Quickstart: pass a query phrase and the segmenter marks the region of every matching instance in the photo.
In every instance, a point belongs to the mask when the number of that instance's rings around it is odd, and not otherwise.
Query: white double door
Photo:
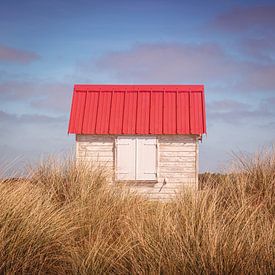
[[[116,176],[117,180],[156,180],[157,176],[157,141],[156,137],[146,136],[119,136],[116,140]]]

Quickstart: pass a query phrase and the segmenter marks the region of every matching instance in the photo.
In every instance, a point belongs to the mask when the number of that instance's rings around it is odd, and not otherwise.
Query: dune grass
[[[274,152],[263,156],[245,160],[241,157],[236,161],[239,165],[235,172],[218,178],[210,175],[204,181],[204,189],[195,193],[183,192],[173,201],[152,201],[128,192],[125,188],[109,187],[102,169],[78,166],[72,161],[61,163],[49,161],[33,170],[29,179],[17,181],[4,181],[0,183],[0,273],[57,274],[214,274],[272,274],[275,269],[275,159]]]

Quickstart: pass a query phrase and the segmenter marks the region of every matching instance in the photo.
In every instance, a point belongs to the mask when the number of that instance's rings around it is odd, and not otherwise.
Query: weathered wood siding
[[[102,167],[106,171],[106,175],[108,175],[108,180],[113,182],[114,156],[114,136],[104,135],[76,135],[76,158],[78,162],[83,162],[86,164],[90,164],[96,166]]]
[[[158,150],[157,170],[158,172],[158,180],[155,184],[143,182],[134,184],[130,187],[140,193],[145,194],[154,199],[164,199],[173,197],[185,187],[196,189],[198,188],[198,136],[192,135],[161,135],[157,136]],[[77,135],[76,140],[77,144],[76,149],[76,156],[78,161],[82,161],[105,167],[110,170],[110,181],[115,182],[115,169],[114,165],[115,161],[115,140],[116,136],[112,135]]]

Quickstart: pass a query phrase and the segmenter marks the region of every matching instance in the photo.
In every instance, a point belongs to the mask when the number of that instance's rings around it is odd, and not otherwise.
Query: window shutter
[[[144,137],[146,138],[138,138],[137,141],[137,159],[136,176],[137,180],[156,180],[157,174],[156,176],[157,170],[156,172],[157,159],[156,142],[156,138],[148,137]]]
[[[123,137],[118,137],[116,141],[116,170],[117,180],[134,180],[135,178],[135,138]]]

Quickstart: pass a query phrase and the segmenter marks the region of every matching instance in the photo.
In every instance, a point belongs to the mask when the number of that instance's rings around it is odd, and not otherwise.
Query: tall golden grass
[[[0,273],[12,273],[89,274],[173,274],[179,273],[188,274],[244,274],[255,273],[274,274],[275,266],[275,154],[271,153],[264,156],[248,160],[238,159],[240,166],[235,172],[219,178],[208,175],[204,190],[194,193],[184,191],[173,201],[152,201],[128,192],[125,188],[109,187],[102,169],[78,166],[72,161],[61,163],[49,161],[34,170],[29,179],[17,181],[1,181],[0,189]]]

